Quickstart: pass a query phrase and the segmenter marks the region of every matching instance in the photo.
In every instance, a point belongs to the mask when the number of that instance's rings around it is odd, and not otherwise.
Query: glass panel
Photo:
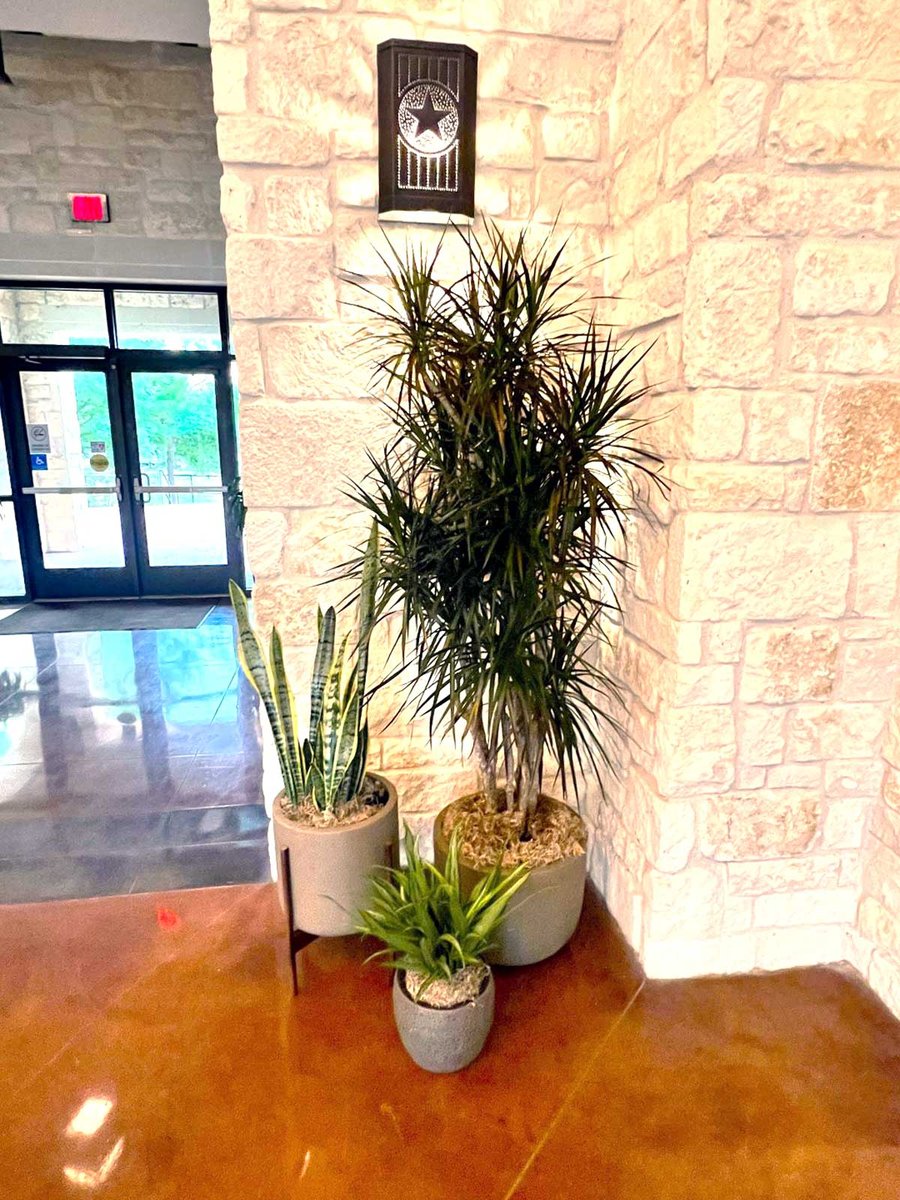
[[[14,507],[12,501],[1,501],[0,506],[0,596],[14,597],[24,595],[25,587],[17,531]]]
[[[155,372],[133,374],[132,384],[142,485],[154,487],[220,487],[222,483],[217,424],[215,378],[212,374]],[[162,492],[143,496],[149,563],[152,567],[227,563],[225,516],[222,492]]]
[[[199,350],[218,351],[222,349],[217,295],[208,293],[122,290],[114,292],[118,346],[122,348],[139,348],[173,350]]]
[[[4,343],[74,345],[109,345],[105,305],[102,291],[80,289],[1,288],[0,293],[0,335]]]
[[[105,374],[97,371],[56,371],[52,372],[22,372],[20,377],[26,424],[44,427],[49,445],[47,454],[32,455],[32,481],[35,488],[76,487],[86,489],[76,494],[35,496],[44,564],[47,569],[69,569],[87,567],[124,567],[124,553],[119,505],[115,493],[91,494],[91,488],[116,486],[108,396]],[[32,431],[31,447],[41,444],[41,430]]]

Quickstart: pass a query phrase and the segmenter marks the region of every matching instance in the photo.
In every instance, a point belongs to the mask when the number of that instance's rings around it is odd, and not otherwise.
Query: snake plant
[[[350,633],[336,641],[336,613],[334,607],[318,611],[318,641],[311,685],[308,736],[301,738],[297,724],[293,693],[286,675],[282,641],[277,628],[272,629],[268,657],[249,616],[247,596],[233,580],[228,587],[239,630],[239,658],[243,671],[262,701],[276,747],[288,806],[295,811],[301,805],[312,805],[321,811],[337,814],[359,794],[365,776],[368,748],[368,727],[365,718],[365,691],[370,638],[374,622],[374,604],[378,570],[378,530],[373,526],[366,549],[361,582],[355,662],[349,648]]]

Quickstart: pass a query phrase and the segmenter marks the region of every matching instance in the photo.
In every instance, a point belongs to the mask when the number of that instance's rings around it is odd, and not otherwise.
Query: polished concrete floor
[[[233,618],[227,606],[217,606],[198,628],[1,636],[0,641],[0,904],[268,880],[267,823],[262,801],[260,732],[255,697],[236,667]]]
[[[7,1200],[49,1200],[95,1195],[114,1200],[367,1200],[393,1196],[445,1200],[892,1200],[900,1196],[900,1027],[857,978],[825,969],[646,986],[600,904],[591,900],[571,946],[537,967],[498,973],[497,1018],[483,1056],[458,1076],[429,1077],[406,1058],[392,1024],[388,973],[363,963],[364,949],[356,938],[315,942],[302,953],[302,994],[291,997],[282,917],[272,884],[0,908],[0,1063],[0,1194]]]

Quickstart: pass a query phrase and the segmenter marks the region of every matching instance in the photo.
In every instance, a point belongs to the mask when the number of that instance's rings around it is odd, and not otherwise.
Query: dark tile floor
[[[0,750],[0,904],[59,899],[268,880],[267,821],[262,801],[261,747],[256,698],[236,666],[233,617],[226,606],[217,606],[198,628],[0,636]]]

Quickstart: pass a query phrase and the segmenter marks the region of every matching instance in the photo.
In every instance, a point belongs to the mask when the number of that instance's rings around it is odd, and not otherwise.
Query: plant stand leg
[[[288,929],[288,940],[293,994],[295,998],[299,993],[299,985],[297,963],[297,956],[300,951],[316,939],[315,935],[310,934],[305,931],[294,928],[293,913],[293,892],[289,849],[285,847],[281,852],[282,879],[284,887]]]

